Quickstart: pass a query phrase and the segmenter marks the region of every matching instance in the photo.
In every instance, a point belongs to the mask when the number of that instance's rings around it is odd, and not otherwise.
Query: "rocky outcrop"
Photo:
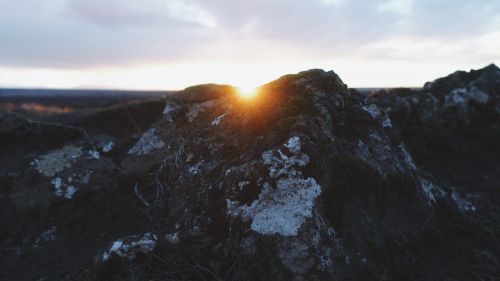
[[[481,69],[468,72],[458,71],[448,76],[428,83],[420,90],[377,93],[368,97],[363,97],[364,102],[381,109],[390,116],[396,133],[400,135],[421,172],[429,174],[438,180],[441,189],[446,196],[437,200],[438,206],[455,206],[460,214],[448,211],[441,215],[448,220],[442,224],[452,228],[441,228],[443,237],[450,240],[459,239],[474,246],[469,248],[462,245],[455,245],[456,249],[441,246],[442,252],[447,254],[443,258],[449,259],[454,251],[462,251],[463,259],[473,263],[466,266],[467,278],[486,279],[498,276],[498,268],[497,259],[500,248],[488,246],[498,244],[499,207],[498,186],[500,182],[499,173],[500,169],[498,144],[500,139],[499,123],[500,69],[493,64]],[[491,272],[486,273],[474,268],[484,268],[486,263]],[[485,252],[476,247],[489,248]],[[477,267],[477,263],[484,264]],[[476,243],[480,240],[485,243]]]
[[[460,163],[441,170],[433,162],[422,132],[430,126],[457,126],[446,131],[448,141],[461,138],[468,127],[489,136],[489,141],[500,141],[494,130],[499,84],[498,69],[491,66],[477,72],[455,74],[427,85],[420,91],[404,91],[396,96],[375,94],[368,97],[350,91],[333,71],[312,70],[285,76],[261,87],[254,98],[241,98],[233,87],[213,85],[195,86],[166,99],[162,115],[139,135],[129,134],[134,141],[96,130],[54,146],[32,150],[16,170],[23,178],[9,177],[0,211],[7,219],[1,221],[0,245],[4,250],[2,275],[8,279],[129,280],[445,280],[498,277],[499,191],[494,189],[479,190],[476,184],[481,182],[488,186],[498,181],[499,160],[488,161],[491,168],[460,178],[470,160],[446,156],[440,160]],[[480,146],[474,138],[459,144],[462,149]],[[46,260],[46,266],[34,266],[50,251],[58,254]],[[29,205],[18,197],[36,190]],[[487,120],[490,127],[477,127],[477,120]],[[500,150],[495,147],[484,147],[495,156]]]

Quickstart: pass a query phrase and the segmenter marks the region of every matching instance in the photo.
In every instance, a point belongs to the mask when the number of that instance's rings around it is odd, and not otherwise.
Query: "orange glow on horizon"
[[[258,92],[258,87],[251,86],[247,86],[243,87],[241,86],[237,88],[238,90],[238,94],[242,97],[246,99],[250,99],[256,96]]]

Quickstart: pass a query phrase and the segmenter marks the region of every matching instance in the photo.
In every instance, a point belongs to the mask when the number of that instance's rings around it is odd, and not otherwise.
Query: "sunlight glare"
[[[239,88],[238,86],[238,91],[241,96],[246,99],[249,99],[253,97],[257,94],[258,90],[258,88],[254,86],[240,86]]]

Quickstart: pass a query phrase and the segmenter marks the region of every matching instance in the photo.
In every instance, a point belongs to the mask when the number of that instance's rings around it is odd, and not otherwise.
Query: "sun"
[[[238,90],[239,95],[246,99],[250,99],[254,97],[258,92],[258,87],[254,86],[240,86],[239,85]]]

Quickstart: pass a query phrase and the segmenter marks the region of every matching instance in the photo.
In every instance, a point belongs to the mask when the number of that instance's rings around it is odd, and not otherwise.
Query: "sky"
[[[141,89],[146,90],[177,90],[192,85],[211,82],[229,84],[244,88],[252,87],[268,82],[285,74],[315,68],[335,71],[349,87],[381,87],[418,86],[455,71],[483,67],[491,63],[500,64],[500,0],[259,0],[0,0],[0,87]]]

